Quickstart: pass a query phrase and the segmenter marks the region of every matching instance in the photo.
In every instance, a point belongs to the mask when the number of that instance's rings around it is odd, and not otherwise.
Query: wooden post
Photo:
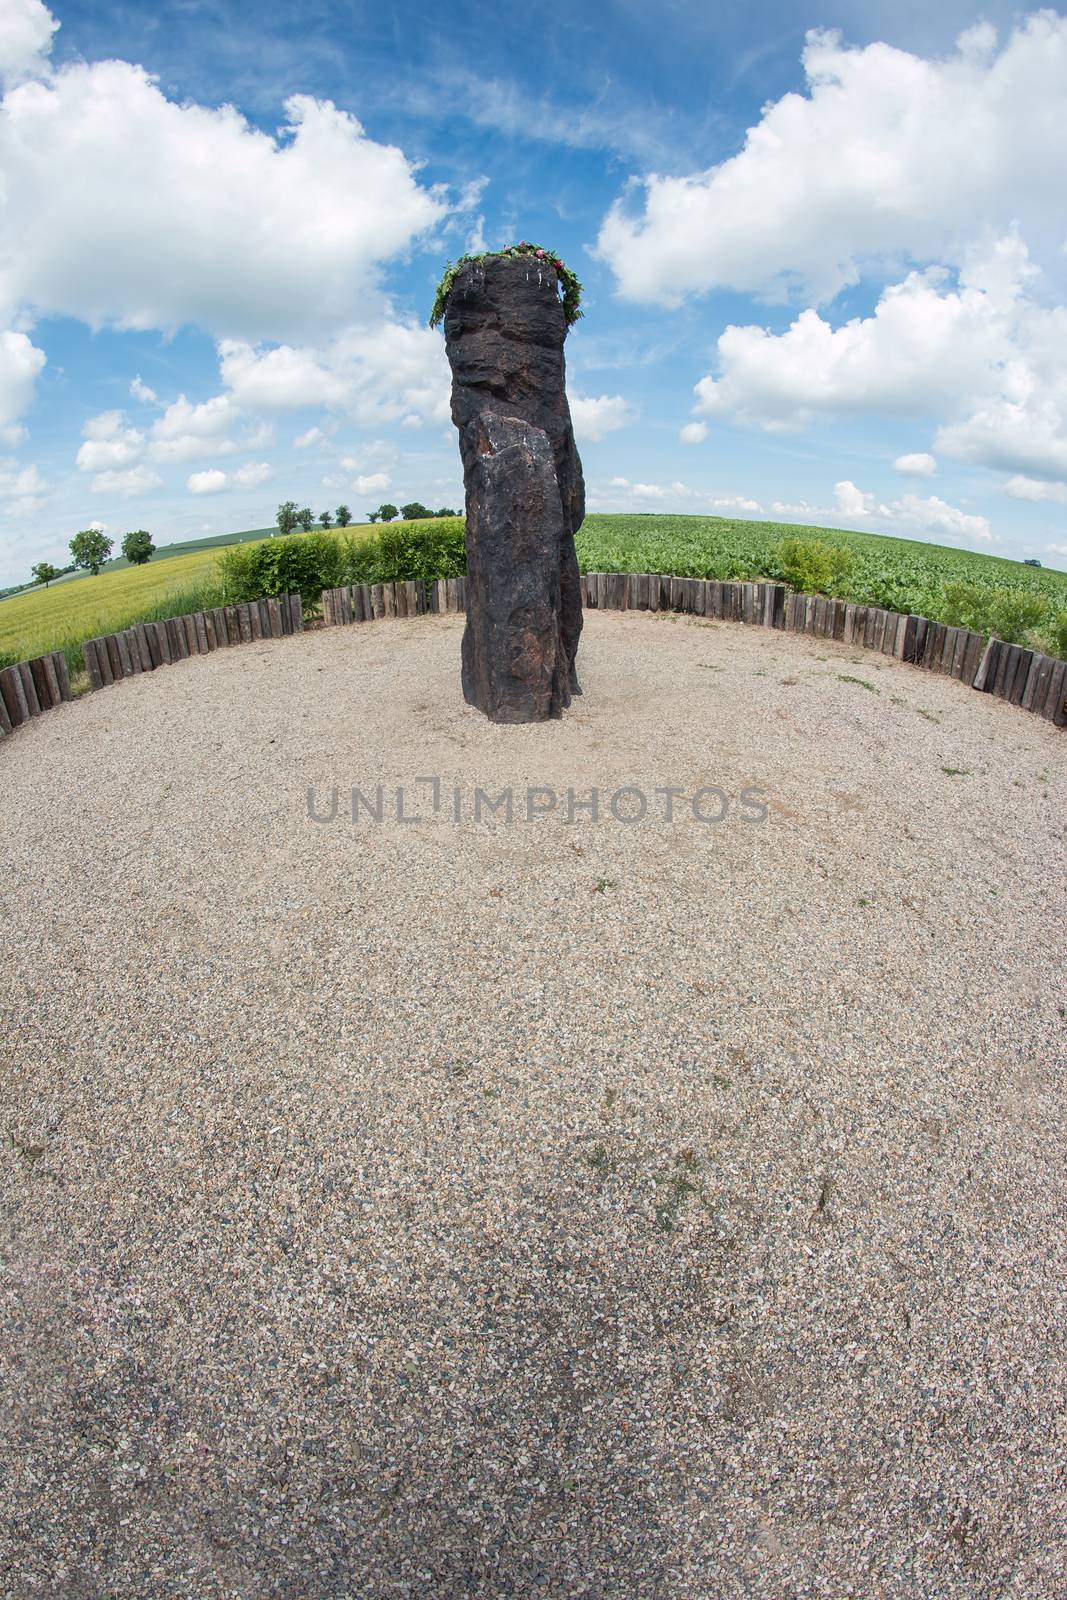
[[[72,700],[68,663],[64,651],[55,651],[52,656],[58,681],[61,699],[66,702]]]
[[[303,632],[303,621],[302,598],[299,593],[294,593],[289,596],[293,630],[294,634]]]
[[[269,629],[270,637],[276,639],[282,638],[282,619],[280,601],[276,598],[270,598],[267,602]]]
[[[121,669],[121,675],[125,678],[131,677],[133,673],[132,657],[130,652],[128,639],[125,633],[120,633],[114,636]]]
[[[0,734],[9,735],[13,732],[14,727],[2,690],[2,685],[0,685]]]
[[[1067,694],[1067,662],[1056,661],[1049,676],[1046,697],[1040,712],[1044,718],[1062,726],[1067,722],[1067,713],[1065,713],[1064,701]]]
[[[16,665],[0,671],[0,690],[12,725],[17,727],[29,719],[30,712],[21,677]]]
[[[991,636],[987,642],[972,685],[975,690],[985,692],[991,692],[993,681],[995,676],[1000,648],[1000,641]]]

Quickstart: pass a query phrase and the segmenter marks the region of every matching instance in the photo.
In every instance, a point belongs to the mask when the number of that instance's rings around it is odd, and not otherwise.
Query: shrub
[[[839,594],[845,586],[854,566],[853,554],[846,548],[815,540],[789,538],[781,541],[767,565],[772,576],[778,576],[797,591],[807,593]]]
[[[352,583],[374,583],[419,580],[430,582],[436,579],[459,576],[466,571],[464,520],[456,518],[384,524],[372,537],[349,541],[347,548],[348,560],[345,581]]]
[[[1041,631],[1040,638],[1046,652],[1067,661],[1067,608],[1054,613]]]
[[[219,575],[229,604],[299,592],[306,608],[315,609],[323,589],[335,587],[345,581],[346,549],[343,541],[323,532],[280,537],[251,545],[236,545],[223,551],[218,558]]]
[[[992,633],[1006,642],[1016,644],[1026,642],[1033,630],[1046,620],[1050,609],[1048,599],[1034,591],[1022,588],[992,587],[965,582],[954,582],[943,585],[942,619],[952,626],[962,626],[978,632]]]

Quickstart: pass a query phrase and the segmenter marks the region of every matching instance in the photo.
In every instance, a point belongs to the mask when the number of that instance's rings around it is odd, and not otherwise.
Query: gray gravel
[[[496,728],[461,703],[456,617],[332,630],[186,662],[50,712],[0,748],[4,962],[0,1470],[0,1595],[84,1597],[582,1596],[793,1600],[933,1596],[1050,1600],[1065,1593],[1063,1064],[1067,1037],[1064,736],[1037,718],[892,661],[830,643],[691,619],[590,614],[581,653],[585,697],[556,725]],[[769,820],[699,823],[679,800],[673,822],[564,819],[450,821],[451,785],[486,788],[658,786],[764,790]],[[443,778],[442,812],[411,824],[308,821],[307,788],[411,784],[421,774]]]

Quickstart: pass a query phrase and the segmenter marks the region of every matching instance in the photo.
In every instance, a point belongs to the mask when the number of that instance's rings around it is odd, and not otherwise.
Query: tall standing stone
[[[558,717],[579,688],[574,664],[582,625],[579,573],[573,538],[584,516],[584,484],[565,391],[564,343],[567,325],[554,268],[530,255],[491,257],[464,265],[456,277],[445,307],[444,334],[453,377],[452,418],[458,429],[466,495],[467,621],[461,652],[464,698],[495,722],[529,722]]]

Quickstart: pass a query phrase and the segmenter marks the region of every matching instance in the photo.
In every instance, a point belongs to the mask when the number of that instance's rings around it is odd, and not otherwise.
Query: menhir
[[[444,329],[452,376],[452,416],[459,433],[466,496],[467,622],[462,645],[462,683],[465,699],[496,722],[529,722],[558,717],[579,688],[574,664],[583,622],[574,536],[584,516],[584,484],[565,391],[564,343],[567,327],[554,269],[531,256],[493,257],[466,265],[457,276],[445,309]]]

